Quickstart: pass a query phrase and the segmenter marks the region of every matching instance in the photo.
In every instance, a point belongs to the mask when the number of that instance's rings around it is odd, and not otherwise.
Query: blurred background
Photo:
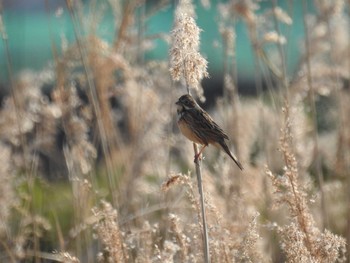
[[[11,57],[13,74],[26,70],[37,71],[43,68],[52,61],[52,44],[60,47],[69,45],[75,41],[74,28],[65,1],[43,0],[33,1],[3,0],[3,6],[2,17],[8,38],[9,50]],[[217,22],[221,19],[217,8],[213,8],[220,2],[224,3],[228,1],[215,1],[210,1],[211,9],[196,3],[197,25],[202,29],[200,49],[209,62],[209,71],[211,78],[204,82],[206,93],[218,86],[222,86],[223,58],[223,48],[220,33],[217,29]],[[145,9],[138,16],[145,16],[144,27],[144,35],[152,40],[152,46],[144,53],[145,59],[168,59],[169,44],[161,36],[169,33],[172,29],[175,0],[166,5],[164,1],[147,0],[145,4]],[[235,35],[237,74],[239,83],[238,87],[241,93],[249,95],[257,94],[254,82],[256,68],[253,52],[248,33],[242,20],[237,19],[235,26]],[[300,49],[304,36],[302,3],[291,1],[280,1],[275,3],[288,12],[293,22],[293,27],[282,26],[281,30],[285,33],[284,37],[288,40],[285,47],[285,54],[288,74],[294,72],[300,58]],[[91,23],[98,18],[98,23],[93,33],[107,42],[112,43],[117,33],[113,12],[112,8],[107,8],[105,1],[94,2],[82,1],[86,15],[90,18]],[[6,88],[8,83],[7,60],[4,52],[0,53],[0,65],[2,69],[0,75],[2,87]],[[273,1],[258,1],[260,7],[257,13],[262,14],[267,13],[273,5]],[[315,11],[312,1],[308,1],[308,12],[312,13]],[[4,45],[1,41],[0,48],[4,51]],[[158,6],[162,9],[154,13]],[[97,13],[90,13],[95,9]]]
[[[202,84],[189,88],[194,97],[210,114],[231,139],[226,142],[245,167],[243,173],[215,147],[206,148],[201,162],[212,262],[349,262],[350,226],[350,80],[350,2],[343,0],[236,0],[198,1],[84,0],[0,0],[0,262],[203,262],[202,219],[195,173],[193,145],[177,129],[175,101],[187,91],[185,70],[179,70],[180,80],[174,78],[174,69],[192,65],[191,76]],[[191,57],[207,59],[209,77],[201,80],[205,73],[197,75],[201,63],[189,63]],[[178,44],[186,42],[193,49],[176,64],[176,55],[189,50]],[[193,22],[187,31],[181,21],[182,15]],[[197,25],[200,31],[198,44],[196,32]]]

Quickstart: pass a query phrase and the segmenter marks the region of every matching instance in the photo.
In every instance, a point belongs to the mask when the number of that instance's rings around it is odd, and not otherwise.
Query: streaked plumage
[[[225,139],[229,139],[223,130],[214,121],[195,101],[190,95],[182,95],[176,103],[178,107],[177,111],[178,115],[178,125],[180,130],[184,136],[195,143],[203,145],[203,147],[196,158],[200,155],[204,148],[211,144],[225,151],[237,165],[242,171],[243,169],[241,163],[237,159],[231,152],[226,144]]]

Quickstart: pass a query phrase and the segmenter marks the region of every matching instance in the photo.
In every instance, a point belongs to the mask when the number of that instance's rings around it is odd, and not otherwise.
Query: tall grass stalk
[[[320,189],[321,200],[322,216],[322,228],[328,228],[329,226],[327,209],[326,208],[326,203],[324,191],[324,178],[322,169],[321,164],[319,146],[318,130],[317,123],[317,115],[316,106],[315,93],[312,75],[311,62],[311,56],[310,58],[311,51],[309,37],[310,37],[310,33],[308,29],[308,24],[306,19],[308,7],[307,6],[307,2],[304,0],[302,5],[303,11],[303,21],[305,33],[306,60],[306,65],[307,83],[309,91],[308,98],[308,102],[310,106],[311,110],[311,116],[313,124],[312,132],[314,144],[314,148],[313,151],[316,169],[317,177]]]
[[[289,91],[288,87],[289,87],[287,75],[287,65],[286,58],[282,43],[279,41],[277,41],[276,46],[277,44],[280,59],[281,63],[281,78],[280,80],[284,91],[285,93],[284,98],[288,103],[289,97]],[[273,18],[275,29],[278,35],[281,36],[281,32],[279,23],[276,14],[276,12],[273,12]],[[277,8],[277,1],[273,0],[273,9],[276,10]]]
[[[5,49],[5,54],[7,71],[10,82],[10,88],[11,94],[15,108],[16,123],[20,138],[20,142],[21,152],[23,160],[24,166],[24,170],[27,176],[28,181],[28,185],[31,186],[32,184],[32,179],[31,175],[29,171],[29,166],[27,162],[27,152],[28,154],[26,139],[22,131],[21,122],[22,121],[21,117],[20,108],[19,95],[17,91],[12,68],[12,60],[9,47],[8,37],[3,19],[2,2],[0,2],[0,31],[1,37],[3,41]]]
[[[113,201],[113,205],[116,206],[118,205],[117,199],[114,194],[117,187],[113,173],[113,167],[110,152],[110,148],[108,145],[106,131],[102,121],[103,120],[100,108],[100,104],[98,100],[98,96],[92,73],[87,58],[86,44],[82,44],[81,37],[79,31],[81,23],[80,23],[75,11],[72,1],[66,0],[66,2],[73,25],[74,32],[76,39],[77,44],[80,57],[84,70],[90,95],[91,102],[96,118],[97,125],[100,137],[102,149],[107,170],[107,176],[110,184],[108,184],[111,197]]]
[[[346,134],[350,130],[345,124],[347,119],[345,111],[344,99],[342,99],[342,90],[338,88],[335,91],[337,100],[339,104],[338,107],[339,114],[338,119],[338,128],[341,132]],[[329,55],[331,62],[335,64],[337,63],[336,59],[332,57],[332,51],[337,50],[336,41],[334,34],[333,36],[331,21],[332,17],[324,15],[323,19],[326,20],[327,28],[327,36],[329,40],[331,49],[330,47]],[[347,187],[350,187],[350,153],[349,148],[343,147],[342,154],[346,157],[344,158],[345,164],[345,168],[344,174],[347,174]],[[332,75],[335,75],[334,80],[337,86],[341,87],[343,84],[346,88],[350,89],[350,82],[348,82],[348,87],[346,87],[346,83],[342,83],[342,78],[339,72],[333,67],[331,67]],[[347,251],[349,251],[350,245],[350,234],[349,232],[346,236],[347,242]],[[348,230],[350,233],[350,209],[350,205],[347,212],[348,214]],[[350,39],[348,39],[348,50],[347,55],[350,59]],[[329,227],[329,218],[327,214],[326,218],[327,222],[326,226]],[[348,63],[348,73],[350,77],[350,63]],[[348,199],[348,203],[350,203],[350,193],[347,197]],[[348,27],[350,27],[350,20],[348,20]],[[348,12],[350,16],[350,10],[348,7]]]
[[[4,44],[5,50],[6,63],[7,71],[10,82],[10,88],[11,96],[13,101],[15,114],[16,119],[15,120],[19,136],[20,146],[22,159],[24,171],[26,178],[26,183],[28,187],[29,194],[33,195],[34,179],[33,173],[30,168],[28,161],[29,153],[27,146],[27,142],[26,138],[22,129],[22,117],[21,117],[23,110],[21,106],[20,97],[19,93],[17,89],[14,77],[13,71],[12,60],[9,47],[8,37],[3,19],[3,15],[2,2],[0,2],[0,33]],[[33,218],[35,215],[32,206],[33,199],[32,196],[25,199],[24,207],[30,214]],[[32,240],[35,248],[35,252],[37,252],[39,247],[38,244],[39,240],[35,235]],[[19,232],[21,232],[25,227],[22,217],[20,221]],[[34,222],[32,227],[32,231],[35,232],[36,228],[36,222]],[[39,260],[36,253],[34,255],[35,262],[38,262]],[[12,260],[13,256],[9,253],[9,255]]]
[[[198,188],[199,193],[200,197],[201,210],[202,218],[202,227],[203,231],[202,236],[203,234],[204,258],[204,262],[209,263],[210,261],[210,249],[209,244],[208,229],[206,220],[205,203],[202,180],[201,166],[200,163],[199,158],[196,158],[195,163],[196,172]],[[198,156],[198,148],[197,146],[194,142],[193,145],[195,156]]]
[[[350,149],[345,146],[343,152],[344,150],[345,159],[345,163],[347,170],[346,169],[347,179],[347,189],[349,189],[350,187]],[[340,128],[344,128],[345,124],[348,126],[347,124],[347,120],[346,113],[344,113],[344,108],[342,104],[344,104],[344,101],[341,97],[339,90],[338,97],[340,102],[343,102],[340,106],[342,115],[340,115],[341,119],[340,121],[341,123]],[[350,251],[350,205],[348,205],[347,212],[347,231],[346,235],[347,243],[347,251]],[[348,41],[347,48],[347,55],[349,59],[350,57],[350,41]],[[350,193],[348,190],[347,199],[348,204],[350,204]],[[350,77],[350,62],[348,62],[348,66],[347,70]],[[348,128],[347,126],[347,131],[344,132],[348,134],[349,136],[350,131],[349,126]],[[350,91],[350,83],[349,81],[346,88]],[[348,15],[350,18],[350,8],[348,8]],[[348,20],[348,26],[350,29],[350,20]],[[331,32],[328,33],[331,35]]]
[[[174,27],[172,34],[172,46],[170,50],[170,71],[173,79],[178,80],[183,79],[186,84],[187,93],[190,94],[190,87],[194,88],[199,96],[203,97],[203,91],[200,86],[200,82],[202,78],[208,75],[206,68],[207,68],[207,61],[203,58],[199,52],[199,34],[200,30],[197,26],[192,16],[193,8],[191,1],[180,1],[176,9]],[[210,252],[208,236],[208,230],[205,211],[205,202],[202,179],[201,166],[199,159],[197,145],[193,142],[198,189],[200,197],[202,224],[203,252],[204,256],[204,263],[210,263]]]

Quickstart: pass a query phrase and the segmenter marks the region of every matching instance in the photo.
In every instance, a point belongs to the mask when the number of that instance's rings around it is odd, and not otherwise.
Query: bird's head
[[[177,111],[180,112],[184,111],[185,110],[189,110],[197,107],[198,105],[192,97],[191,95],[187,94],[186,95],[182,95],[175,104],[177,105]]]

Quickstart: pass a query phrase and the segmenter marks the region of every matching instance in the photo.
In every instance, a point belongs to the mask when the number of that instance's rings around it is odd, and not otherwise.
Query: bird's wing
[[[201,117],[203,120],[203,125],[205,125],[207,129],[206,128],[206,132],[208,133],[208,135],[214,136],[218,139],[229,139],[227,135],[221,128],[211,117],[208,113],[203,110],[200,113]]]
[[[201,109],[201,110],[196,109],[192,109],[187,111],[188,114],[186,114],[188,119],[189,123],[193,123],[193,127],[194,133],[195,131],[198,137],[199,137],[207,144],[213,141],[219,141],[225,139],[229,139],[227,135],[225,133],[214,120],[210,117],[208,113]]]

